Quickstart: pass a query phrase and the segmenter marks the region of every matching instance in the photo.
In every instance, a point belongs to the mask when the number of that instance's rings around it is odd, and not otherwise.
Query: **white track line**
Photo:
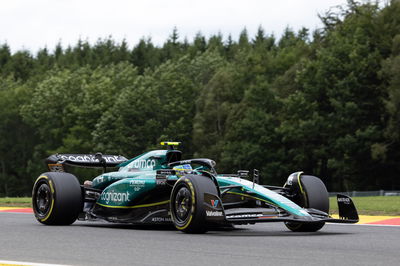
[[[400,227],[400,225],[392,225],[376,224],[356,224],[356,225],[371,226],[386,227]]]
[[[12,261],[0,260],[0,265],[11,265],[28,266],[68,266],[66,265],[56,264],[52,264],[36,263],[28,262]]]
[[[369,226],[386,227],[400,227],[400,225],[391,225],[375,224],[354,224],[338,223],[331,223],[327,222],[328,225],[332,225],[349,226]]]

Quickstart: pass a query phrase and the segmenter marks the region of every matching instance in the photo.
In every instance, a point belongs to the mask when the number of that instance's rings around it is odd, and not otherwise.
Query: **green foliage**
[[[160,53],[154,46],[151,41],[151,39],[146,39],[148,40],[141,39],[138,45],[136,45],[132,51],[130,58],[130,62],[132,62],[138,69],[140,74],[143,74],[146,69],[149,68],[153,69],[154,68],[160,63]]]
[[[10,78],[0,78],[0,107],[1,105],[0,119],[0,195],[4,196],[11,195],[24,195],[30,191],[32,183],[31,182],[30,174],[36,167],[32,167],[34,148],[35,144],[38,143],[34,129],[25,123],[19,113],[20,106],[25,102],[29,101],[29,90],[27,86],[15,81]]]
[[[45,168],[39,162],[53,152],[101,152],[135,156],[149,149],[156,149],[160,140],[181,141],[185,157],[208,157],[216,160],[218,172],[227,172],[256,168],[261,170],[262,181],[281,186],[289,173],[301,170],[321,177],[330,190],[400,189],[400,110],[400,2],[393,1],[382,7],[375,3],[360,3],[349,0],[347,5],[329,11],[321,17],[325,27],[312,33],[304,28],[296,32],[288,26],[280,38],[270,35],[260,26],[255,36],[250,36],[244,28],[237,40],[217,34],[206,38],[199,32],[191,42],[186,39],[182,41],[176,27],[162,46],[155,46],[150,39],[142,39],[134,46],[124,40],[118,43],[109,37],[92,44],[85,40],[79,40],[76,45],[63,48],[59,43],[52,52],[43,47],[34,56],[27,51],[11,52],[7,43],[0,46],[0,195],[25,195],[29,193],[33,180]]]
[[[50,71],[45,79],[38,84],[32,93],[32,99],[21,107],[21,112],[25,120],[29,122],[37,130],[42,142],[41,149],[45,153],[74,151],[79,152],[86,152],[93,151],[95,144],[92,140],[92,134],[100,117],[112,106],[120,91],[127,86],[130,86],[137,76],[135,68],[126,63],[121,63],[117,65],[110,65],[93,70],[89,67],[83,67],[74,71],[68,70],[56,70]]]

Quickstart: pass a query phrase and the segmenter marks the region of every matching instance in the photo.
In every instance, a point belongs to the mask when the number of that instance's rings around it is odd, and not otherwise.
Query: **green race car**
[[[69,225],[78,220],[94,220],[101,219],[111,222],[137,224],[173,224],[178,230],[188,233],[203,233],[211,228],[229,226],[237,224],[252,224],[262,222],[283,222],[292,231],[312,232],[320,230],[326,222],[339,223],[358,223],[358,214],[350,197],[338,194],[339,220],[329,216],[329,202],[328,193],[324,184],[319,178],[299,172],[291,174],[283,187],[263,185],[258,184],[259,174],[257,170],[253,170],[251,178],[248,171],[239,171],[235,174],[217,174],[214,160],[202,158],[182,160],[180,151],[175,149],[179,142],[162,142],[168,149],[150,151],[129,160],[122,156],[95,154],[60,154],[52,155],[45,160],[50,171],[40,175],[34,184],[32,198],[33,208],[36,219],[41,223],[48,225]],[[104,172],[82,186],[75,176],[65,171],[70,166],[104,168]],[[110,168],[118,168],[118,171],[106,171]]]

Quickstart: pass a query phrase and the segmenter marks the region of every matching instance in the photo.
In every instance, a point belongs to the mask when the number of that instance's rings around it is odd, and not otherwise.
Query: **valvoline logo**
[[[211,200],[211,205],[215,208],[218,206],[219,200]]]

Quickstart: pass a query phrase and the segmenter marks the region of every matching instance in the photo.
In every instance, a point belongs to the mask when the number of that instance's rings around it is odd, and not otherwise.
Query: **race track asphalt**
[[[274,223],[240,226],[233,230],[212,231],[202,235],[190,235],[179,232],[170,227],[156,228],[125,226],[99,222],[77,222],[71,226],[45,226],[38,223],[31,214],[0,213],[0,260],[22,261],[26,262],[77,265],[243,265],[270,265],[274,264],[285,265],[400,265],[400,227],[391,227],[356,225],[327,225],[318,233],[295,233],[288,231],[282,223]]]

